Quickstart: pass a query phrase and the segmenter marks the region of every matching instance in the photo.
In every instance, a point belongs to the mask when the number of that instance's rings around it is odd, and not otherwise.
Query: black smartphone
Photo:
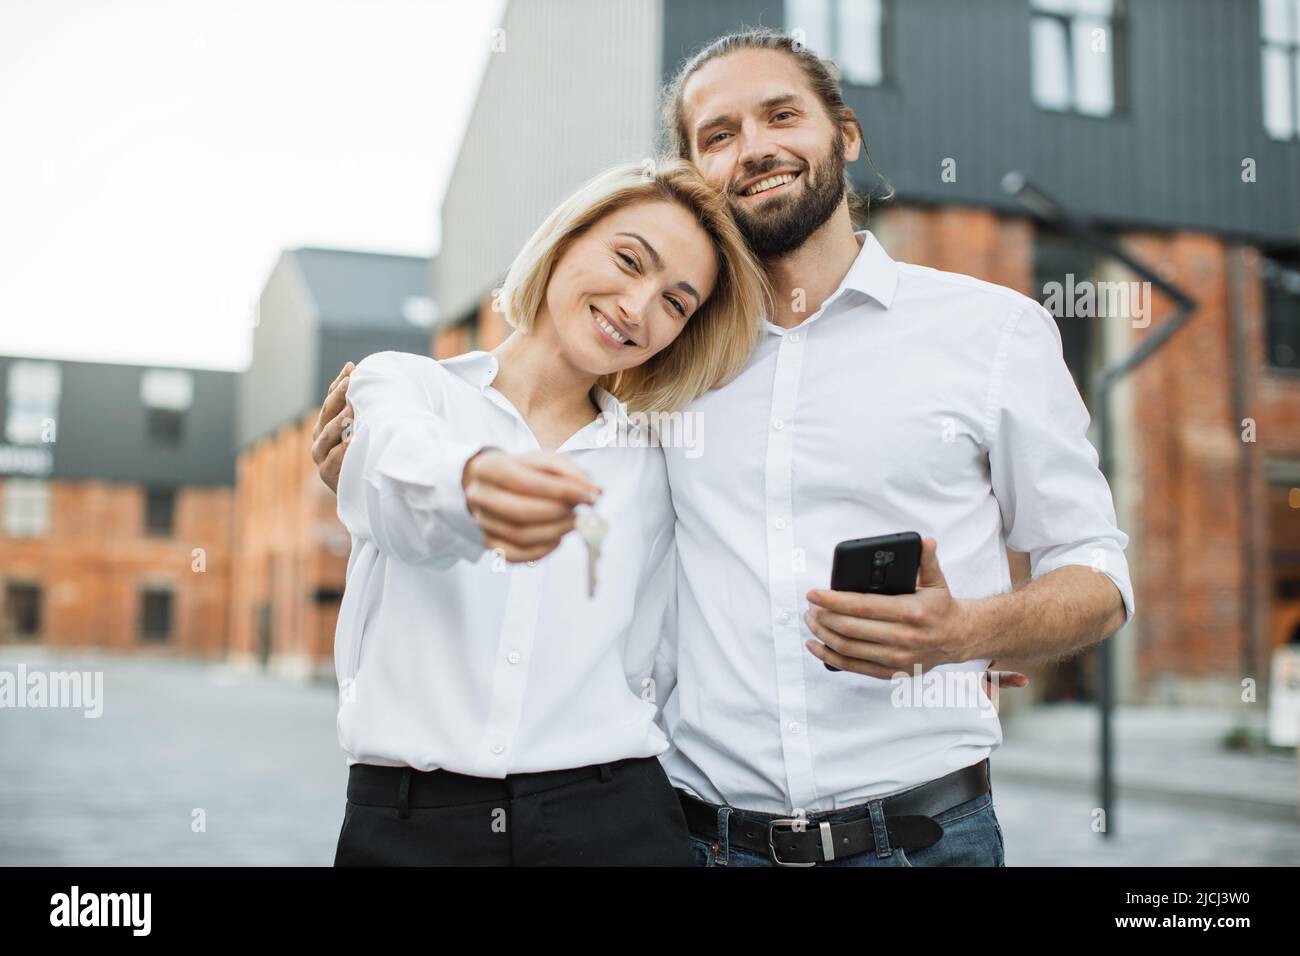
[[[915,532],[902,532],[893,534],[841,541],[834,550],[830,590],[891,595],[914,593],[918,574],[922,544],[921,536]],[[837,672],[842,669],[823,663],[828,670]]]

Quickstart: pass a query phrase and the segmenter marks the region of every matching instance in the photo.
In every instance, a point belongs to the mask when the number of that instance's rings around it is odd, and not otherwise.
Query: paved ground
[[[199,662],[83,654],[74,656],[0,649],[0,670],[13,670],[21,660],[29,669],[102,671],[104,679],[104,715],[87,720],[78,709],[0,709],[0,865],[199,864],[329,865],[342,816],[347,769],[335,737],[336,692],[332,684],[302,684]],[[1005,833],[1008,865],[1300,865],[1300,824],[1296,817],[1297,765],[1294,751],[1242,753],[1225,750],[1217,743],[1235,719],[1222,713],[1186,710],[1121,711],[1117,725],[1121,798],[1113,822],[1115,837],[1106,841],[1093,831],[1096,717],[1092,708],[1069,707],[1026,709],[1007,718],[1004,747],[993,757],[995,805]],[[205,811],[206,831],[192,830],[195,809]]]

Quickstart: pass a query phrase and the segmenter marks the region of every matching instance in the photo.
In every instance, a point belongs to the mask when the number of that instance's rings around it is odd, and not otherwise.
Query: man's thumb
[[[923,539],[917,584],[918,588],[931,587],[946,587],[946,582],[937,558],[937,543],[936,539],[928,537]]]

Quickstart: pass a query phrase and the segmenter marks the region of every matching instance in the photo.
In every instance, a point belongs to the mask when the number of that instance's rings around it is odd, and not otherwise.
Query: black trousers
[[[346,807],[335,856],[334,866],[622,866],[691,866],[693,854],[680,802],[657,758],[649,757],[552,772],[510,775],[502,779],[479,778],[442,771],[419,772],[412,769],[355,764],[350,768]]]

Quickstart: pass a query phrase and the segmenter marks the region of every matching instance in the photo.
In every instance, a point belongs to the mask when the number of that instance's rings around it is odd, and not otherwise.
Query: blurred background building
[[[1114,641],[1120,700],[1221,703],[1239,700],[1243,675],[1262,682],[1272,650],[1300,628],[1300,224],[1300,4],[1292,0],[1235,3],[1212,0],[990,0],[976,4],[920,0],[639,0],[617,3],[510,2],[502,24],[506,53],[491,57],[442,208],[443,244],[436,266],[445,341],[460,327],[456,348],[490,347],[503,333],[489,296],[521,243],[562,197],[607,164],[655,155],[658,88],[695,49],[745,24],[804,31],[807,45],[839,63],[846,101],[861,120],[872,159],[897,194],[865,223],[896,259],[977,276],[1044,300],[1050,283],[1125,282],[1137,279],[1078,239],[1039,223],[1001,188],[1003,176],[1016,170],[1197,299],[1194,320],[1117,392],[1115,496],[1141,611]],[[1154,333],[1174,310],[1158,293],[1144,317],[1058,315],[1067,361],[1086,401],[1092,375]],[[1034,699],[1091,699],[1098,689],[1092,654],[1036,671],[1029,694]],[[850,170],[864,195],[888,190],[861,159]]]
[[[3,582],[3,616],[0,620],[0,640],[70,647],[93,645],[119,650],[145,648],[216,657],[225,652],[229,620],[234,468],[231,445],[236,374],[218,371],[0,357],[0,418],[4,427],[0,452],[0,494],[4,502],[0,531],[0,578]]]
[[[333,677],[333,637],[351,542],[337,515],[335,498],[320,481],[309,453],[321,401],[344,363],[384,349],[429,354],[435,315],[429,259],[305,247],[283,253],[264,286],[255,315],[253,361],[239,379],[237,394],[235,514],[230,651],[236,661],[259,664],[288,675]]]
[[[144,368],[3,360],[6,444],[0,451],[6,522],[0,559],[7,634],[54,643],[92,640],[123,648],[149,646],[167,616],[171,646],[300,673],[328,673],[349,541],[308,457],[318,402],[344,362],[386,348],[445,356],[498,344],[507,330],[491,298],[515,252],[559,200],[604,166],[655,155],[659,89],[685,57],[714,37],[751,24],[793,31],[841,66],[846,100],[862,121],[872,159],[888,185],[860,160],[850,170],[864,195],[897,194],[873,205],[867,224],[894,258],[985,278],[1043,300],[1051,283],[1126,282],[1136,278],[1072,235],[1039,222],[1001,188],[1004,175],[1016,170],[1197,299],[1193,321],[1117,391],[1114,490],[1141,612],[1113,641],[1121,701],[1205,703],[1237,701],[1243,675],[1264,681],[1271,652],[1300,631],[1300,0],[989,0],[976,4],[921,0],[516,0],[507,4],[441,207],[441,251],[434,260],[323,249],[287,250],[267,279],[254,319],[254,360],[240,376],[170,370],[154,389],[175,405],[184,389],[166,376],[189,374],[188,410],[153,411]],[[1149,338],[1174,310],[1157,294],[1145,317],[1057,315],[1068,363],[1087,401],[1094,373]],[[1030,698],[1088,701],[1098,689],[1092,654],[1036,671]],[[190,547],[211,541],[205,585],[189,578]],[[179,413],[185,421],[178,444],[158,446],[149,435]],[[146,529],[170,522],[186,529],[175,546]],[[58,421],[58,442],[41,440],[35,421]]]

